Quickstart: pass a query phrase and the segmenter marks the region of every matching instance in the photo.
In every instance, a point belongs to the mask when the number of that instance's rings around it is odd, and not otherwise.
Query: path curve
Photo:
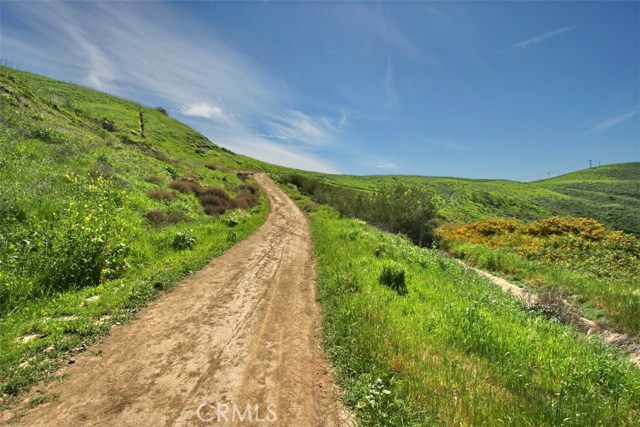
[[[108,337],[77,357],[75,363],[62,369],[69,376],[61,382],[48,387],[47,392],[59,394],[59,400],[30,410],[16,425],[33,426],[232,426],[345,426],[346,412],[340,408],[328,364],[322,355],[319,307],[315,299],[314,262],[308,221],[293,202],[263,173],[254,176],[270,197],[271,212],[265,224],[254,234],[178,285],[176,289],[144,308],[138,318],[125,325],[113,327]]]

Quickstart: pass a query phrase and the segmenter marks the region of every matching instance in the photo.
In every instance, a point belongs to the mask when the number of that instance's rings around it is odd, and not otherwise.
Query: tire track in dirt
[[[348,413],[339,405],[329,366],[322,353],[319,308],[315,299],[314,264],[308,221],[293,202],[265,175],[259,174],[254,177],[268,193],[271,203],[271,212],[265,224],[254,234],[181,283],[176,289],[143,309],[138,318],[125,325],[114,327],[108,337],[77,357],[76,363],[60,370],[68,377],[59,383],[45,387],[47,392],[60,394],[58,400],[26,412],[14,425],[35,426],[212,426],[341,426],[347,424]],[[221,404],[221,414],[229,404],[228,421],[211,409]],[[233,405],[239,408],[233,422]],[[248,404],[251,408],[250,419],[245,411]]]

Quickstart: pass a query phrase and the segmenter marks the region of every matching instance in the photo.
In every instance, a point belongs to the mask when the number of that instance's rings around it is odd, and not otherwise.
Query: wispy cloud
[[[215,118],[223,116],[224,113],[222,108],[207,102],[200,102],[202,103],[193,104],[183,107],[180,111],[183,115],[191,116],[207,118]]]
[[[226,129],[218,133],[220,141],[225,141],[223,145],[245,155],[263,160],[274,164],[302,169],[328,173],[342,173],[339,169],[331,163],[311,152],[306,151],[296,146],[284,146],[280,143],[272,140],[279,138],[272,135],[265,134],[259,135],[247,133],[243,130]]]
[[[549,31],[531,38],[514,44],[510,48],[510,50],[515,52],[524,50],[541,43],[544,41],[575,29],[575,27],[564,27]]]
[[[38,64],[44,70],[56,70],[65,76],[97,89],[148,103],[159,103],[196,123],[212,140],[235,151],[284,165],[335,172],[335,168],[315,154],[316,148],[338,142],[341,130],[349,115],[338,111],[337,118],[308,114],[296,107],[293,90],[278,79],[266,73],[258,63],[222,42],[211,28],[193,38],[193,21],[170,3],[148,3],[125,2],[121,3],[27,2],[13,2],[7,6],[25,25],[20,30],[2,29],[3,52],[17,63]]]
[[[390,59],[388,59],[386,72],[385,74],[383,86],[387,97],[388,102],[390,106],[396,105],[398,101],[398,95],[396,89],[394,77],[392,64]]]
[[[279,136],[272,134],[257,133],[255,136],[263,138],[272,139],[283,141],[285,141],[288,139],[285,137]]]
[[[596,124],[592,125],[588,132],[589,133],[596,133],[601,132],[621,124],[632,118],[640,113],[640,105],[626,112],[612,116],[602,120],[598,121]]]
[[[297,110],[290,110],[280,114],[275,114],[271,115],[271,120],[266,123],[275,138],[286,141],[295,142],[302,145],[318,146],[335,145],[340,122],[344,122],[344,115],[337,122],[328,117],[320,116],[313,117]]]
[[[386,170],[390,170],[397,169],[398,167],[398,165],[394,163],[390,162],[377,162],[374,166],[379,169]]]
[[[454,142],[447,140],[439,138],[428,137],[424,139],[430,144],[450,151],[461,152],[468,152],[473,151],[473,148],[465,144]]]
[[[397,25],[391,17],[385,11],[385,6],[383,2],[376,8],[369,7],[368,5],[360,5],[356,6],[357,14],[366,21],[361,24],[371,25],[386,46],[393,49],[395,52],[413,60],[431,66],[437,66],[438,62],[428,52],[423,45],[419,45],[409,38],[403,30],[401,26]]]

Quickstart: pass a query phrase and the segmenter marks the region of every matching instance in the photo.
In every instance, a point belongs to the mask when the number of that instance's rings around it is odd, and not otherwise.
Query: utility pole
[[[592,160],[589,160],[589,167],[591,170],[592,166]]]

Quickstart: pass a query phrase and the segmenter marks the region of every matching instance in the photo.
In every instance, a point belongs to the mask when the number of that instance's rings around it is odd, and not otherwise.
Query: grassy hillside
[[[515,220],[501,219],[485,219],[454,227],[443,227],[438,231],[442,239],[440,246],[455,256],[467,260],[477,267],[492,271],[516,281],[536,292],[552,307],[559,296],[570,301],[581,308],[585,316],[636,337],[640,334],[640,240],[633,235],[611,230],[593,219],[565,217],[551,217],[546,219],[527,223]]]
[[[529,220],[540,219],[554,215],[584,216],[596,219],[613,228],[635,234],[640,234],[640,163],[632,163],[609,165],[576,172],[551,179],[526,183],[503,180],[478,180],[440,177],[396,176],[357,176],[313,174],[324,182],[346,187],[369,191],[382,181],[396,180],[420,184],[428,188],[433,194],[441,215],[446,221],[463,223],[484,218],[497,217]]]
[[[328,207],[314,204],[291,186],[284,187],[307,213],[311,221],[318,266],[318,293],[324,312],[325,342],[348,400],[362,425],[373,426],[473,425],[478,426],[508,425],[517,426],[561,425],[568,426],[601,425],[637,425],[640,421],[640,372],[615,349],[605,347],[596,338],[580,335],[575,328],[528,309],[483,278],[469,271],[436,251],[417,247],[404,238],[385,233],[358,220],[342,218]]]
[[[116,323],[132,315],[141,305],[258,228],[266,217],[267,203],[253,185],[235,170],[257,169],[270,170],[270,166],[227,151],[158,109],[148,108],[109,95],[0,66],[0,256],[0,396],[5,400],[25,389],[70,353],[81,349]]]
[[[608,165],[576,172],[550,179],[531,183],[539,187],[549,189],[566,197],[552,202],[543,199],[539,200],[539,204],[546,209],[555,214],[589,217],[594,218],[616,229],[640,235],[640,163],[632,163]]]

